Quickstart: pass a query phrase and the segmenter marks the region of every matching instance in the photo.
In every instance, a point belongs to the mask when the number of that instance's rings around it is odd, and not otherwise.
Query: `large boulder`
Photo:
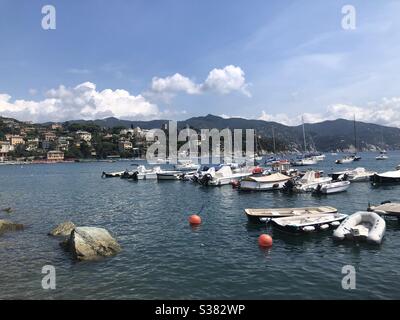
[[[70,221],[68,221],[62,223],[56,227],[50,232],[49,231],[49,235],[54,236],[66,236],[64,237],[70,236],[71,232],[76,228],[75,224]]]
[[[112,237],[108,231],[102,228],[92,227],[76,227],[71,233],[69,240],[65,244],[74,257],[79,260],[95,260],[102,257],[106,257],[114,255],[121,251],[121,248],[117,241]]]
[[[0,235],[5,232],[10,231],[14,231],[23,230],[24,228],[25,227],[21,224],[18,224],[8,220],[0,220]]]

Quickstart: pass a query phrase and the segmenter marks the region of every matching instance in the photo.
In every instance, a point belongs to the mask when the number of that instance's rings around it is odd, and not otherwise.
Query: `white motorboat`
[[[382,173],[377,173],[372,176],[371,179],[374,184],[378,184],[395,183],[400,183],[400,170],[395,170],[397,171],[390,171]]]
[[[388,157],[385,151],[381,151],[380,153],[376,158],[376,160],[386,160],[390,157]]]
[[[324,213],[320,214],[308,214],[297,216],[292,216],[280,218],[272,219],[274,227],[276,227],[285,231],[297,233],[305,233],[317,231],[324,231],[331,228],[337,228],[340,224],[340,222],[346,219],[347,215],[339,213]]]
[[[252,172],[240,172],[234,173],[229,165],[223,165],[217,170],[213,167],[208,170],[207,172],[202,175],[201,179],[199,179],[199,183],[204,185],[219,186],[230,184],[232,181],[239,180],[245,177],[252,175]]]
[[[249,220],[249,221],[258,223],[261,222],[268,222],[273,218],[277,218],[291,216],[297,216],[311,214],[332,213],[336,213],[337,209],[333,207],[325,206],[318,207],[311,207],[289,208],[277,208],[255,209],[245,209],[245,212]]]
[[[351,181],[339,181],[335,182],[331,182],[324,184],[319,184],[314,191],[315,193],[324,194],[330,194],[342,192],[346,191],[349,187],[351,183],[349,182]]]
[[[274,174],[263,176],[250,176],[246,177],[240,181],[240,190],[258,191],[262,191],[275,190],[282,189],[285,184],[291,177],[285,175],[280,173],[272,173]]]
[[[318,163],[318,162],[319,161],[314,158],[301,158],[303,159],[298,159],[293,161],[292,164],[294,166],[303,166],[314,165]]]
[[[385,233],[386,228],[386,224],[385,220],[380,217],[377,213],[371,212],[364,212],[360,211],[353,214],[345,219],[338,228],[334,231],[333,235],[335,239],[342,240],[346,239],[361,240],[365,240],[377,244],[381,243]]]
[[[125,170],[123,171],[112,172],[108,172],[108,173],[103,171],[102,173],[102,177],[105,178],[117,177],[121,177],[124,174]]]
[[[354,161],[354,157],[349,156],[345,156],[347,157],[344,157],[335,161],[336,164],[345,164],[350,163]]]
[[[368,211],[372,211],[380,215],[389,216],[394,216],[400,218],[400,203],[397,203],[387,202],[385,203],[380,204],[382,205],[374,206],[369,206]]]
[[[136,169],[138,171],[138,175],[137,176],[138,180],[144,180],[157,179],[157,173],[162,171],[160,167],[158,166],[151,169],[145,169],[147,168],[143,165],[139,165]]]
[[[317,161],[321,161],[325,160],[326,156],[323,154],[319,154],[321,155],[316,155],[311,158],[315,159]]]
[[[396,166],[396,170],[400,170],[400,164]]]
[[[296,191],[305,192],[310,192],[316,190],[314,189],[318,187],[318,185],[323,184],[329,183],[333,179],[330,177],[320,177],[320,173],[315,171],[310,171],[306,172],[303,177],[296,181],[294,188]]]
[[[193,163],[193,161],[189,160],[178,160],[179,164],[174,165],[174,167],[176,170],[183,171],[195,171],[199,169],[201,165]]]
[[[348,169],[340,171],[335,172],[329,175],[331,176],[333,180],[347,180],[351,182],[362,182],[369,181],[371,176],[373,176],[376,172],[369,171],[364,168],[360,167],[359,167],[355,169]]]

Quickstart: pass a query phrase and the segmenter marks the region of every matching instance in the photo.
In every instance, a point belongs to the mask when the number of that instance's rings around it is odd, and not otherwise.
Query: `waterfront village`
[[[136,127],[127,128],[123,127],[104,128],[92,123],[89,124],[69,123],[34,124],[30,122],[23,122],[7,118],[0,118],[0,163],[28,161],[32,163],[74,161],[81,159],[110,159],[140,157],[144,155],[148,146],[154,142],[155,137],[147,130]]]

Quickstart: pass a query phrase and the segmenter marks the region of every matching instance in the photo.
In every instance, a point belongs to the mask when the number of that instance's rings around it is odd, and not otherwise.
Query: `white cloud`
[[[164,92],[175,92],[182,91],[188,94],[200,94],[200,86],[195,84],[192,80],[178,73],[171,76],[164,78],[153,77],[152,81],[152,85],[151,87],[153,91],[161,93]]]
[[[96,91],[96,85],[90,82],[85,82],[73,88],[68,88],[62,85],[57,88],[48,91],[44,100],[37,101],[31,100],[18,100],[12,101],[11,96],[7,94],[0,94],[0,113],[4,116],[14,117],[21,120],[29,120],[38,122],[43,121],[62,121],[74,119],[92,119],[113,116],[124,118],[146,119],[158,117],[161,113],[156,105],[149,102],[141,95],[133,96],[128,91],[119,89],[115,90],[107,89],[100,91]]]
[[[210,71],[204,83],[197,84],[189,78],[177,73],[172,76],[169,76],[164,78],[154,77],[152,81],[151,89],[155,92],[160,94],[171,93],[184,92],[191,95],[195,94],[199,94],[211,91],[221,94],[228,94],[234,91],[240,92],[250,97],[251,96],[248,90],[248,84],[246,83],[244,71],[239,67],[229,65],[221,69],[214,69]]]
[[[228,65],[222,69],[213,69],[209,74],[203,85],[203,90],[212,90],[222,94],[227,94],[233,91],[239,91],[248,96],[251,96],[247,89],[248,84],[246,84],[244,71],[240,68],[232,65]]]
[[[400,97],[394,97],[390,98],[384,98],[378,102],[369,102],[364,107],[346,104],[334,104],[327,107],[326,110],[320,113],[308,113],[293,115],[290,116],[284,113],[276,114],[269,114],[263,110],[261,116],[257,119],[268,121],[273,121],[288,125],[298,125],[301,123],[303,115],[305,123],[314,123],[326,120],[334,120],[340,118],[349,120],[353,120],[355,115],[357,121],[380,124],[389,126],[400,127]]]

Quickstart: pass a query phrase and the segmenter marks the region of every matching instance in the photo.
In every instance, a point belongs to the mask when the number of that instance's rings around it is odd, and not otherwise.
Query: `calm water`
[[[375,298],[400,298],[400,224],[396,221],[388,222],[385,239],[381,247],[333,243],[330,232],[322,235],[291,236],[265,226],[249,225],[243,211],[247,207],[277,207],[331,205],[347,214],[366,209],[368,202],[377,203],[386,200],[399,200],[400,186],[374,188],[368,183],[353,184],[347,192],[326,197],[317,197],[307,194],[290,196],[279,193],[240,193],[229,186],[209,188],[178,181],[147,181],[131,182],[118,179],[100,179],[101,172],[130,168],[129,163],[88,163],[18,166],[0,166],[0,208],[11,207],[16,210],[10,214],[0,213],[0,218],[8,218],[26,225],[26,230],[19,232],[7,233],[0,237],[0,299],[49,299],[197,299],[208,298],[281,299],[335,298],[344,299]],[[54,226],[66,220],[71,220],[78,225],[98,226],[107,228],[121,244],[123,251],[115,257],[97,262],[73,262],[59,246],[58,241],[45,235]],[[400,161],[400,153],[390,152],[388,161],[375,161],[376,154],[362,154],[363,160],[357,163],[339,166],[333,163],[334,156],[329,156],[319,167],[329,171],[359,166],[380,171],[392,170]],[[41,288],[41,267],[47,264],[55,265],[57,272],[57,290],[46,291]],[[341,288],[341,267],[348,264],[354,265],[357,270],[357,290],[346,291]],[[187,219],[190,214],[196,213],[204,203],[203,223],[199,229],[193,230],[188,226]],[[263,232],[269,232],[274,237],[274,247],[269,250],[259,249],[256,238]]]

